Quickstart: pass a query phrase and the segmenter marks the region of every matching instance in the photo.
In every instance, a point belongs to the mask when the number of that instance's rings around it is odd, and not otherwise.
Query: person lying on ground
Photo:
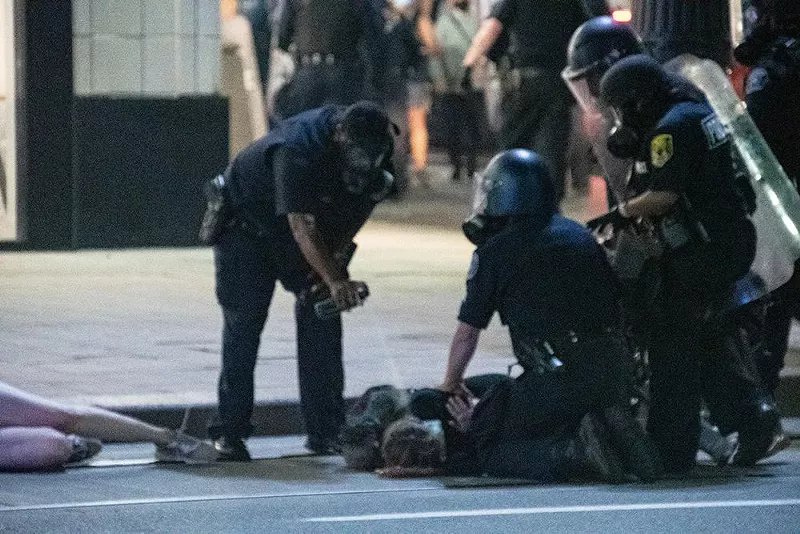
[[[181,431],[152,425],[140,420],[98,407],[62,404],[21,390],[0,381],[0,471],[56,470],[85,461],[99,453],[103,442],[152,442],[156,447],[155,458],[160,461],[181,462],[189,464],[212,462],[216,460],[216,452],[213,446]]]

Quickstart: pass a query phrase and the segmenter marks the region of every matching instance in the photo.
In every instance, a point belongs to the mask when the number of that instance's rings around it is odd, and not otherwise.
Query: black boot
[[[651,482],[661,477],[664,471],[657,447],[636,419],[623,406],[612,406],[604,409],[603,416],[610,433],[610,440],[621,458],[627,472],[631,473],[644,482]]]

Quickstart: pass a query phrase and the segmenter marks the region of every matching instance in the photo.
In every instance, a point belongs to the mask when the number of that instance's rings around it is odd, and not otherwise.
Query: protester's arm
[[[480,336],[480,329],[463,322],[459,322],[453,338],[451,344],[448,360],[447,368],[444,380],[438,389],[448,392],[457,394],[462,393],[464,389],[462,384],[465,371],[475,352]]]
[[[482,22],[478,32],[473,39],[470,47],[464,57],[463,65],[468,68],[475,66],[479,59],[485,55],[502,33],[503,29],[503,25],[498,18],[490,17]]]
[[[427,55],[438,55],[441,51],[435,32],[435,26],[433,20],[433,14],[434,0],[420,0],[417,22],[417,33],[423,46],[423,52]]]

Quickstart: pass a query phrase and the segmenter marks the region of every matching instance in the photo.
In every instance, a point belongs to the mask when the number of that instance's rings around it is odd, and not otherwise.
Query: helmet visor
[[[578,103],[584,111],[589,111],[598,112],[601,108],[598,100],[599,90],[599,78],[589,74],[594,71],[587,72],[584,76],[570,78],[565,75],[566,71],[562,75],[566,84]]]
[[[484,172],[478,172],[474,174],[473,185],[473,195],[472,200],[471,215],[480,215],[484,214],[488,203],[488,193],[491,185],[487,180]]]

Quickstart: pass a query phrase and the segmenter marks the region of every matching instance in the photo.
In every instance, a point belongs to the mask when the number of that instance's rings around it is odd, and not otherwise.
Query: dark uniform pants
[[[674,290],[655,319],[649,349],[651,401],[648,423],[648,430],[656,443],[667,471],[677,472],[690,470],[694,466],[699,440],[700,426],[699,413],[703,399],[708,406],[714,424],[718,425],[723,435],[738,430],[742,439],[758,439],[753,433],[765,432],[759,420],[759,408],[763,402],[768,400],[757,372],[751,348],[741,327],[731,315],[712,321],[707,320],[703,313],[709,309],[708,303],[688,296],[681,290]]]
[[[537,152],[548,164],[557,200],[563,198],[565,191],[564,181],[566,173],[568,145],[571,127],[571,110],[572,98],[558,71],[522,67],[520,71],[518,87],[504,94],[502,104],[503,126],[501,137],[501,144],[504,149],[520,148],[531,149]]]
[[[279,264],[281,257],[271,241],[254,237],[240,228],[233,228],[225,232],[214,248],[216,269],[217,297],[222,309],[224,323],[222,337],[222,367],[218,387],[220,425],[210,428],[211,437],[247,438],[252,431],[251,421],[254,399],[254,373],[261,333],[265,324],[276,281],[280,281],[285,288],[297,294],[307,283],[305,273],[280,273]],[[344,418],[342,344],[342,326],[340,317],[324,321],[317,318],[311,305],[301,305],[298,301],[295,306],[299,387],[301,410],[310,440],[329,440],[336,436]]]
[[[621,401],[624,388],[624,372],[628,359],[628,349],[625,339],[615,334],[610,334],[553,344],[557,354],[566,362],[563,370],[538,374],[527,371],[517,379],[511,390],[499,438],[489,452],[484,450],[483,470],[491,475],[520,477],[546,481],[563,480],[569,467],[563,463],[565,459],[553,453],[555,444],[574,437],[581,420],[587,413],[599,411]]]

